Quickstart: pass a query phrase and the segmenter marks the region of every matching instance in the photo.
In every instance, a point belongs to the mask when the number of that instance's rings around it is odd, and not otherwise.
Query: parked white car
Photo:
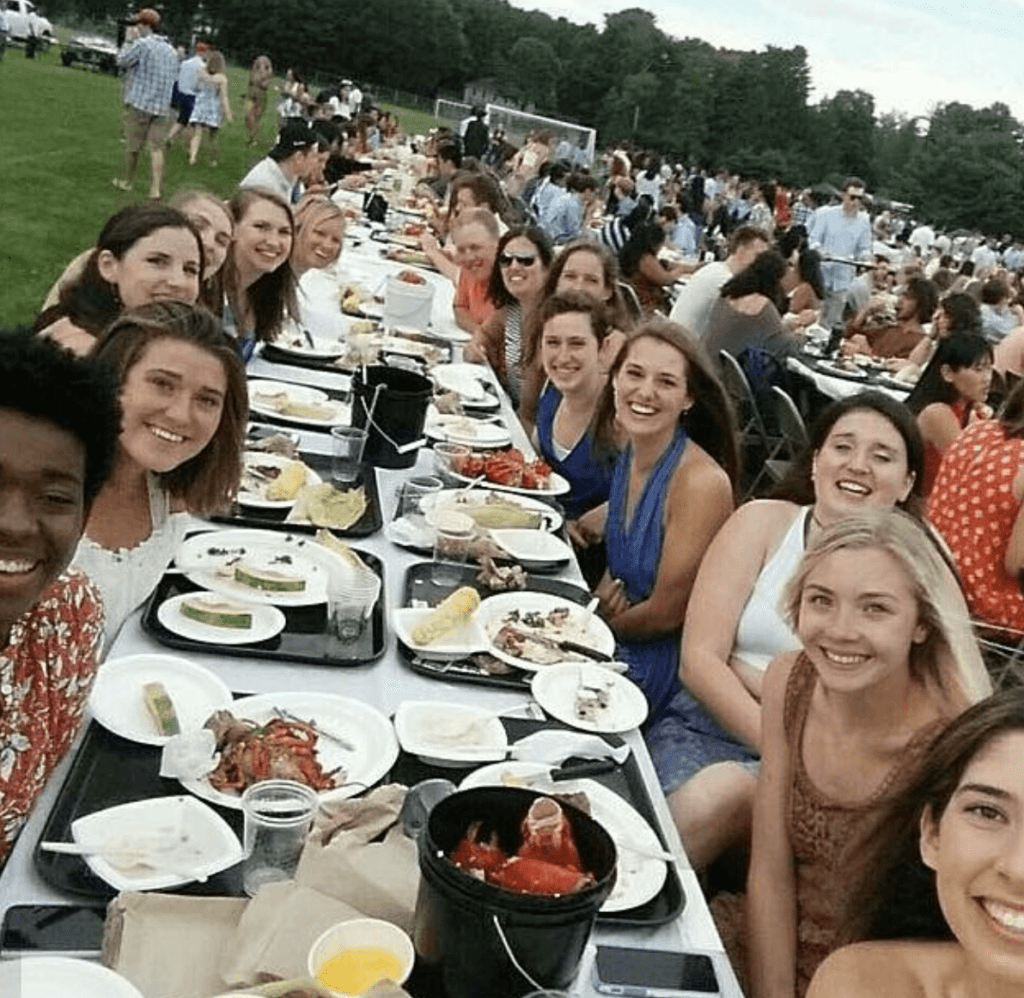
[[[24,43],[30,36],[40,40],[44,49],[55,41],[51,22],[39,14],[35,5],[31,0],[0,0],[6,8],[8,35],[8,42]]]

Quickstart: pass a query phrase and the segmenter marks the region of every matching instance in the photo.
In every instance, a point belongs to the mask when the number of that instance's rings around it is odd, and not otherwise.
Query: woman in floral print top
[[[102,631],[102,607],[95,589],[81,573],[64,573],[82,533],[89,508],[111,468],[120,420],[113,380],[105,370],[23,330],[0,333],[0,863],[6,857],[35,800],[77,733],[97,665],[97,650]]]

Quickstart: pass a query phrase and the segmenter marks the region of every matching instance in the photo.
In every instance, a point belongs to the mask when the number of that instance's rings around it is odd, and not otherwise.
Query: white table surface
[[[388,631],[386,653],[375,663],[353,667],[319,666],[233,657],[228,649],[193,655],[196,661],[219,675],[233,690],[266,693],[284,690],[321,691],[357,697],[390,716],[403,700],[433,700],[439,697],[503,710],[527,701],[526,694],[483,686],[445,682],[415,673],[399,659],[394,635]],[[742,997],[696,880],[683,850],[640,733],[635,730],[626,735],[649,790],[665,841],[675,856],[686,900],[683,912],[669,924],[644,929],[597,926],[572,994],[580,996],[596,995],[590,984],[594,944],[705,951],[713,953],[723,995]],[[55,890],[39,876],[32,865],[31,854],[69,768],[74,749],[50,779],[0,875],[0,907],[31,903],[75,903],[77,899]],[[385,615],[400,604],[405,569],[423,558],[392,545],[380,534],[353,541],[353,546],[378,556],[385,563]],[[397,489],[408,476],[432,472],[432,450],[422,450],[413,469],[403,470],[376,469],[385,522],[394,516]],[[148,652],[165,654],[168,650],[142,631],[139,610],[129,618],[111,647],[109,658]],[[334,388],[333,379],[348,379],[343,375],[269,363],[256,358],[250,366],[250,375],[263,378],[287,373],[288,379]],[[517,446],[532,456],[532,450],[502,391],[502,414]],[[302,448],[329,453],[329,438],[322,434],[302,432]],[[557,577],[583,584],[575,562]],[[370,274],[386,262],[362,260]],[[329,385],[318,377],[322,374],[333,382]]]

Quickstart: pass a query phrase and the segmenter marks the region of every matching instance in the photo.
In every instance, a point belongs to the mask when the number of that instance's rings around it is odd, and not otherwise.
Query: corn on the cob
[[[177,735],[180,731],[180,725],[171,699],[166,689],[161,682],[146,682],[143,687],[144,700],[147,708],[155,723],[158,735],[165,736]]]
[[[529,511],[511,505],[497,503],[495,504],[486,504],[473,508],[467,508],[465,511],[478,526],[490,529],[512,529],[516,528],[537,529],[541,523],[541,513]]]
[[[306,481],[307,471],[305,464],[300,461],[293,461],[286,466],[277,478],[268,485],[265,491],[266,499],[272,501],[283,501],[295,498]]]
[[[476,590],[466,585],[454,591],[418,625],[412,631],[413,641],[418,645],[426,645],[456,630],[464,624],[480,606],[480,597]]]

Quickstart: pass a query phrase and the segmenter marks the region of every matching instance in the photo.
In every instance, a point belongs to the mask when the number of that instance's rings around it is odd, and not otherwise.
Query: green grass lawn
[[[0,324],[31,323],[53,282],[72,258],[93,243],[108,217],[122,205],[145,199],[149,182],[148,154],[143,153],[132,194],[114,190],[111,181],[123,171],[124,146],[121,142],[122,97],[120,81],[111,76],[61,65],[59,46],[46,53],[28,61],[20,48],[9,48],[0,65],[0,221]],[[262,144],[254,150],[246,147],[241,103],[248,77],[246,70],[228,68],[229,92],[236,121],[221,131],[220,166],[210,167],[210,152],[205,138],[196,167],[188,166],[186,149],[179,143],[167,153],[163,193],[165,198],[184,188],[201,187],[228,198],[243,175],[272,145],[276,128],[273,91],[261,124]],[[404,129],[415,132],[431,127],[434,119],[419,112],[394,108]]]

